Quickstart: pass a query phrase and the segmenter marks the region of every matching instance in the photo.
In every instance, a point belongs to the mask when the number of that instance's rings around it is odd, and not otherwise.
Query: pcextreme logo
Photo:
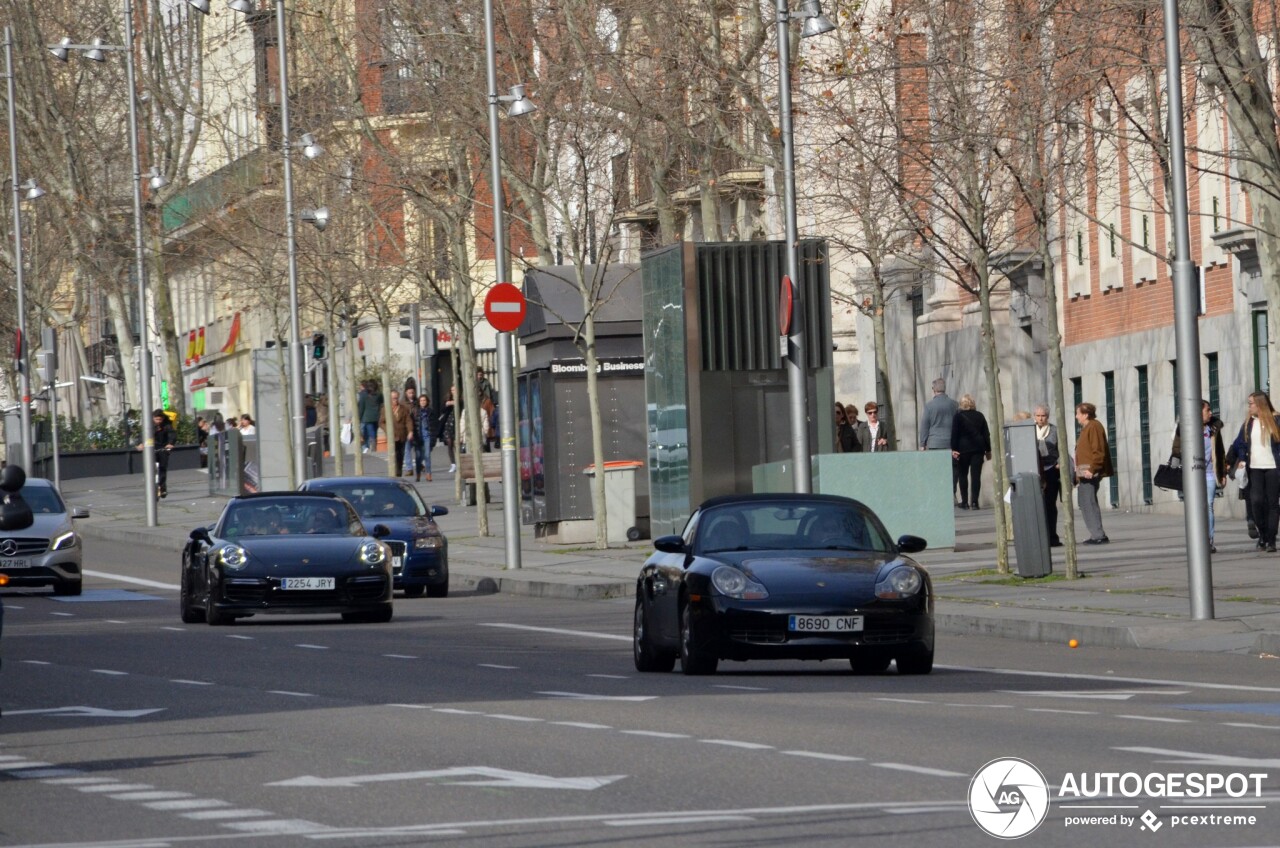
[[[973,777],[969,788],[968,805],[975,823],[988,834],[1001,839],[1016,839],[1030,834],[1040,826],[1047,816],[1050,805],[1050,792],[1048,784],[1040,770],[1027,761],[1015,758],[998,758],[984,765]]]

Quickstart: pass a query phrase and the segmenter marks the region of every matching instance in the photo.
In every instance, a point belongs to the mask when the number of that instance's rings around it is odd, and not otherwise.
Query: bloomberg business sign
[[[610,357],[598,359],[596,373],[601,374],[632,375],[644,375],[644,357]],[[562,375],[569,376],[587,374],[587,365],[584,359],[553,360],[550,365],[550,372],[554,375]]]

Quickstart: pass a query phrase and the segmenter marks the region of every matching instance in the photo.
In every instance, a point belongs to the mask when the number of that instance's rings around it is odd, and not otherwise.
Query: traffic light
[[[316,360],[321,360],[325,359],[327,354],[326,347],[326,336],[322,333],[314,333],[312,339],[312,357]]]
[[[410,340],[416,345],[420,342],[419,307],[417,303],[401,305],[399,323],[402,328],[399,334],[401,338]]]

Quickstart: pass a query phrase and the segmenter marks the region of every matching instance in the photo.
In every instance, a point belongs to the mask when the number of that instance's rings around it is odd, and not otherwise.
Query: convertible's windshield
[[[250,537],[313,535],[365,536],[366,532],[360,519],[345,502],[336,498],[302,497],[284,497],[246,500],[229,508],[222,522],[221,537],[233,540]]]
[[[764,503],[728,504],[716,507],[700,515],[694,544],[699,553],[769,550],[818,550],[891,552],[893,547],[881,524],[871,513],[852,505],[824,502],[807,503]]]

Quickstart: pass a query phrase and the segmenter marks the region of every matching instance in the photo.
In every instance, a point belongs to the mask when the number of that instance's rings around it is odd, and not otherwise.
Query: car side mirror
[[[198,541],[207,543],[211,543],[211,537],[208,528],[204,527],[198,527],[189,533],[189,538],[193,541]]]
[[[925,550],[927,546],[927,542],[924,538],[912,535],[901,535],[897,541],[897,546],[900,552],[909,554],[913,554]]]
[[[90,512],[87,508],[81,507],[73,507],[71,511],[71,518],[73,519],[90,518]]]
[[[432,505],[430,508],[430,513],[432,517],[440,516],[449,514],[449,510],[447,507],[439,505]]]
[[[374,538],[381,539],[391,535],[391,530],[387,525],[379,523],[372,528],[371,534]]]
[[[664,553],[683,554],[688,552],[682,536],[678,535],[668,535],[659,537],[654,540],[654,545],[657,550]]]

